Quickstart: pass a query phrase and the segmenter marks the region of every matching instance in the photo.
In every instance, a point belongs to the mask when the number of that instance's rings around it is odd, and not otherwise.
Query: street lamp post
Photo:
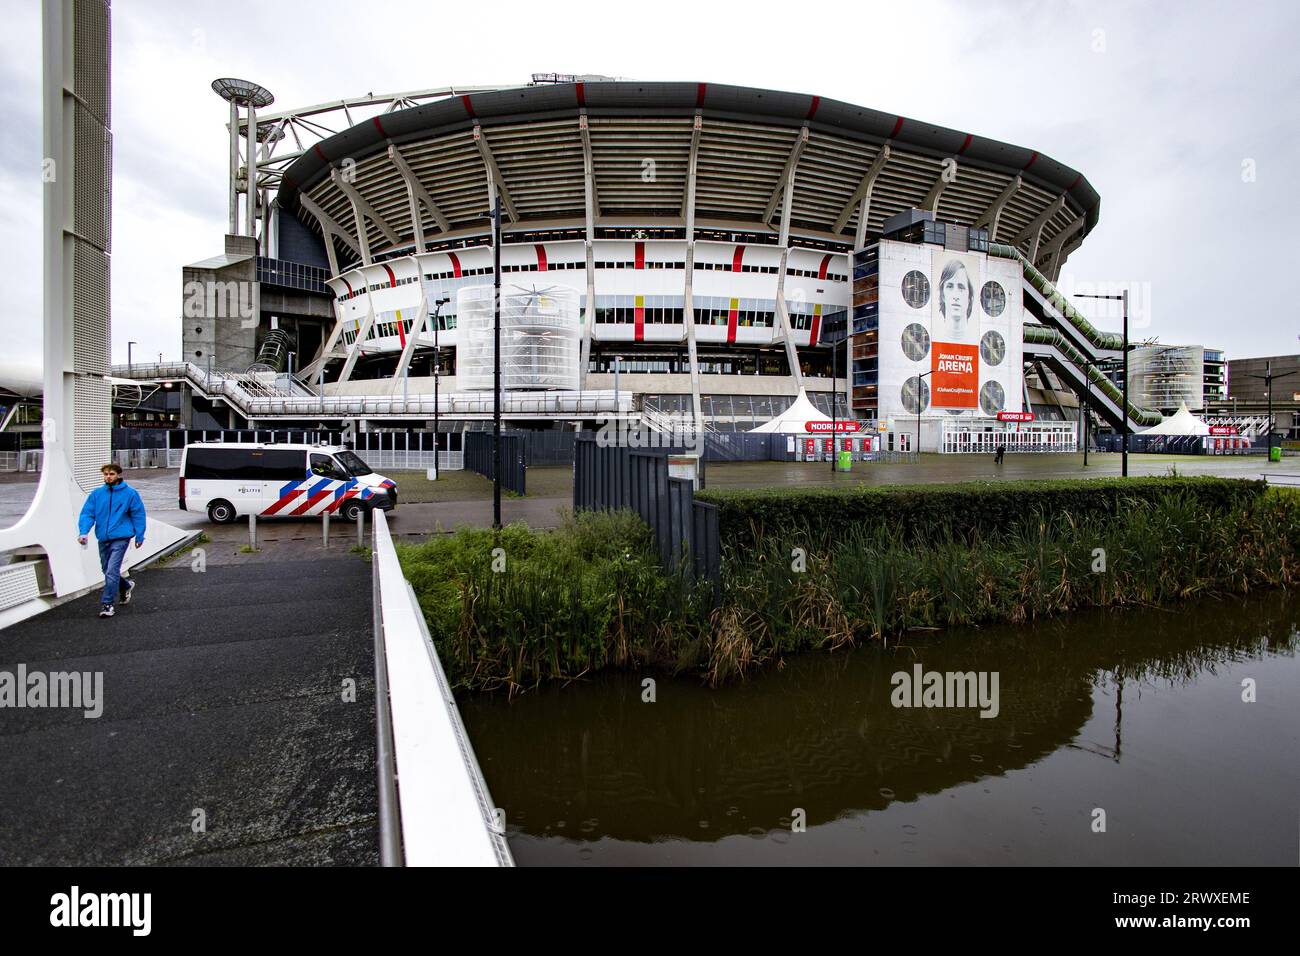
[[[916,398],[917,402],[917,425],[915,454],[917,454],[917,460],[919,465],[919,458],[921,438],[920,426],[921,416],[921,412],[923,407],[922,396],[922,387],[924,384],[924,378],[932,374],[932,370],[920,374],[918,377],[918,385]]]
[[[1266,461],[1270,460],[1272,447],[1274,426],[1273,415],[1273,381],[1300,373],[1299,369],[1275,375],[1272,371],[1270,359],[1266,364],[1266,370],[1264,375],[1251,374],[1246,376],[1264,381],[1266,392],[1266,406],[1265,449]]]
[[[494,480],[493,499],[494,531],[502,528],[501,515],[501,403],[500,322],[501,267],[501,200],[499,191],[493,188],[493,207],[491,212],[493,248],[494,322],[494,435],[493,462]]]
[[[434,321],[435,354],[434,365],[435,397],[434,420],[434,480],[438,479],[440,438],[439,423],[439,391],[440,357],[439,332],[440,328],[440,309],[449,302],[449,297],[444,297],[437,300],[435,304]]]
[[[1104,300],[1122,301],[1122,379],[1121,383],[1122,391],[1121,426],[1122,442],[1122,477],[1128,477],[1129,428],[1128,430],[1128,358],[1129,346],[1128,323],[1128,292],[1126,288],[1120,295],[1075,293],[1076,297]]]
[[[837,370],[836,365],[838,342],[838,337],[832,343],[832,385],[831,402],[832,408],[831,457],[832,473],[836,471],[837,427]]]

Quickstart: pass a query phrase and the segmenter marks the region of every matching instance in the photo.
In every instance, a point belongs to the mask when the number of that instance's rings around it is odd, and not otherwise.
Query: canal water
[[[1298,865],[1300,859],[1300,595],[1275,592],[1243,600],[1195,602],[1176,609],[1087,612],[1027,625],[913,634],[895,644],[843,653],[806,652],[735,685],[713,690],[690,678],[621,673],[531,692],[513,700],[484,695],[461,700],[462,713],[494,801],[505,811],[511,849],[520,865],[727,864],[870,864]],[[980,706],[895,706],[919,664],[922,674],[975,672],[997,680],[996,716],[981,717]],[[655,678],[654,702],[643,701],[646,676]]]

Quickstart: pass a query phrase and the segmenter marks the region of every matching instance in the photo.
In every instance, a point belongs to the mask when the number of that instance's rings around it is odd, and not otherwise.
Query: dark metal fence
[[[502,433],[501,440],[502,486],[520,495],[525,494],[526,478],[525,441],[519,435]],[[465,468],[472,470],[491,480],[495,479],[494,435],[489,432],[466,432],[465,436],[464,455]]]
[[[574,510],[633,510],[652,528],[662,566],[671,571],[681,566],[692,577],[717,583],[720,579],[720,543],[717,506],[694,500],[694,485],[689,479],[669,477],[668,452],[601,446],[590,436],[579,436],[575,445]]]

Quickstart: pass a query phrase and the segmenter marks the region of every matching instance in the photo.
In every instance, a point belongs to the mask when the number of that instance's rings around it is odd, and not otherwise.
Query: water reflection
[[[595,840],[716,842],[732,835],[787,840],[794,808],[804,808],[810,828],[1004,776],[1068,748],[1090,762],[1082,777],[1125,764],[1124,709],[1153,690],[1187,688],[1243,661],[1294,660],[1300,601],[1277,593],[1243,603],[1204,602],[1175,612],[1149,610],[1087,613],[1017,628],[970,629],[914,637],[888,651],[873,647],[835,656],[815,652],[801,655],[742,684],[718,690],[657,675],[657,702],[643,704],[640,676],[611,674],[582,685],[546,688],[511,702],[490,696],[462,700],[462,711],[491,792],[515,836],[564,837],[571,853]],[[890,675],[911,670],[916,662],[929,671],[998,671],[999,716],[981,720],[978,709],[892,707]],[[1119,771],[1128,788],[1166,788],[1174,804],[1188,779],[1151,779],[1150,755],[1184,745],[1185,724],[1174,707],[1144,729],[1137,767]],[[1294,728],[1295,682],[1286,691],[1271,685],[1271,706],[1293,717],[1278,724],[1277,740],[1258,740],[1260,772],[1296,748]],[[1203,731],[1191,747],[1212,751],[1217,741]],[[1288,792],[1295,787],[1293,768],[1278,783]]]

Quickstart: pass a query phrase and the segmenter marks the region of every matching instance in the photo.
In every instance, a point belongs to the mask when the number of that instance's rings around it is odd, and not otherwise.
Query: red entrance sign
[[[835,433],[854,433],[860,431],[860,423],[856,421],[806,421],[804,430],[810,434],[831,433],[833,424]]]
[[[1210,434],[1217,436],[1236,436],[1238,432],[1237,426],[1210,426]]]
[[[954,408],[975,408],[978,404],[978,366],[979,346],[934,342],[932,350],[932,404],[937,407]]]
[[[1005,422],[1031,422],[1035,420],[1035,415],[1031,412],[1019,412],[1001,411],[997,413],[997,420]]]

